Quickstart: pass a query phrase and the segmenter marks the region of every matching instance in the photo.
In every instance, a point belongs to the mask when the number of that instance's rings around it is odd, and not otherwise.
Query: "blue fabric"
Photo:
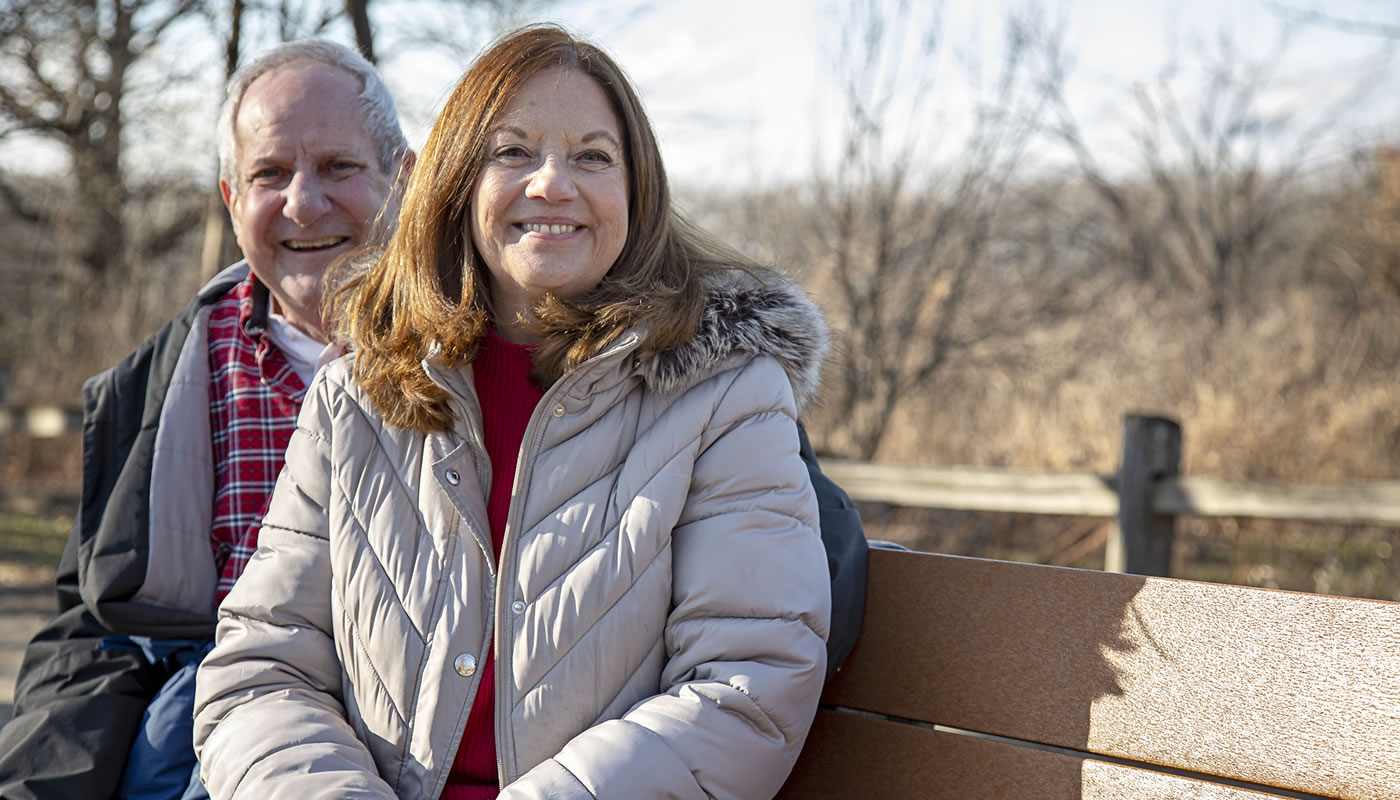
[[[171,659],[171,666],[184,666],[190,659],[201,660],[211,643],[203,639],[155,639],[144,636],[122,636],[105,636],[99,643],[99,649],[131,649],[140,650],[151,663],[157,663]]]
[[[199,774],[199,763],[196,761],[193,766],[189,784],[186,790],[179,800],[211,800],[210,795],[200,779]]]
[[[117,637],[128,641],[113,642],[111,646],[136,646],[154,660],[169,660],[172,667],[178,667],[147,708],[139,731],[130,751],[117,800],[202,800],[208,796],[198,778],[198,765],[192,745],[196,669],[214,643],[194,640],[151,640],[140,637]]]

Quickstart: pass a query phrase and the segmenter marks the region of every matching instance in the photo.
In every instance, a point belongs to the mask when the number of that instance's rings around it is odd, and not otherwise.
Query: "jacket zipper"
[[[537,430],[543,423],[542,418],[549,413],[559,397],[593,366],[629,349],[640,339],[634,335],[628,335],[621,342],[582,364],[573,372],[556,381],[539,401],[528,423],[517,459],[500,556],[501,564],[505,564],[505,553],[511,553],[513,557],[509,574],[503,569],[498,572],[495,590],[495,614],[497,618],[493,634],[495,698],[493,722],[496,734],[496,755],[499,786],[503,791],[507,784],[502,747],[507,740],[503,712],[503,688],[511,677],[508,659],[502,660],[501,631],[505,617],[503,587],[509,582],[512,586],[519,572],[521,556],[511,535],[516,525],[523,494],[522,485],[523,468],[536,446]],[[510,737],[509,744],[513,755],[515,745],[514,740]]]
[[[516,526],[522,492],[522,476],[527,457],[534,448],[534,440],[543,417],[556,401],[567,379],[561,379],[550,388],[537,404],[527,425],[517,457],[505,527],[503,533],[501,552],[498,557],[503,568],[498,571],[495,589],[493,647],[495,662],[494,685],[495,698],[493,723],[496,731],[496,756],[499,787],[504,790],[506,783],[502,749],[506,727],[504,723],[503,706],[504,687],[510,676],[508,667],[503,669],[501,631],[505,618],[503,587],[507,584],[507,574],[513,586],[518,574],[521,556],[513,546],[512,532]],[[513,561],[509,574],[504,568],[507,553],[512,553]],[[510,746],[514,751],[514,743],[511,739]]]
[[[474,474],[479,484],[482,473],[494,480],[493,468],[485,454],[484,434],[480,413],[480,402],[474,384],[469,384],[471,399],[478,411],[474,414],[464,414],[466,429],[464,437],[470,450]],[[495,555],[491,548],[489,525],[484,521],[463,513],[464,520],[470,529],[470,537],[485,557],[488,574],[497,582],[493,589],[493,595],[499,593],[499,583]],[[453,759],[448,759],[443,762],[435,779],[433,797],[441,794],[450,776]],[[494,636],[495,614],[487,616],[486,624],[488,636]],[[471,709],[477,692],[472,692],[466,699],[466,708]],[[441,383],[429,369],[429,378]],[[457,741],[457,747],[461,745],[460,737]],[[457,748],[453,748],[451,752],[455,755]],[[481,691],[479,681],[477,691]]]

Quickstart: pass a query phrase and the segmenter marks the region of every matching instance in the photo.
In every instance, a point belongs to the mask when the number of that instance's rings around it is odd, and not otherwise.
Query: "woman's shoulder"
[[[362,394],[354,375],[354,353],[347,352],[333,358],[320,365],[307,394],[327,398],[342,396],[355,397]]]

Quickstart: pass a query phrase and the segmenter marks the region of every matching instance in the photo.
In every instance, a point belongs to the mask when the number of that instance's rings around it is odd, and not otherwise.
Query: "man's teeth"
[[[558,235],[573,232],[580,226],[574,225],[544,224],[525,223],[521,225],[526,231],[536,233]]]
[[[332,236],[314,240],[289,240],[285,242],[286,246],[290,249],[297,250],[305,250],[320,249],[337,245],[344,240],[344,237]]]

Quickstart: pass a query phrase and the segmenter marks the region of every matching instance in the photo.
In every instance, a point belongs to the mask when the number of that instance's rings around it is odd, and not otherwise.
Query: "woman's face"
[[[587,75],[559,68],[544,70],[526,82],[487,135],[486,159],[472,195],[471,240],[489,269],[496,326],[507,340],[530,341],[529,333],[515,324],[517,317],[547,293],[566,298],[588,291],[601,281],[622,251],[628,232],[627,177],[621,126],[600,86]]]

